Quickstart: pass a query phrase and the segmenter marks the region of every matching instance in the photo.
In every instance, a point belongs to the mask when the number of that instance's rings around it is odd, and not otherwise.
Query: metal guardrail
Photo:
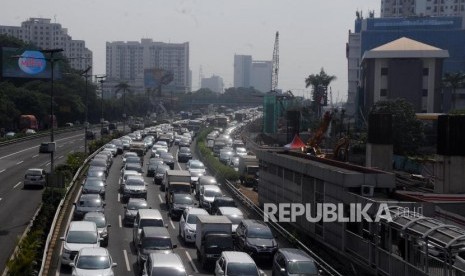
[[[35,134],[30,134],[23,137],[15,138],[0,142],[0,147],[13,144],[16,143],[31,140],[36,138],[45,137],[46,137],[50,135],[49,131],[39,133]],[[78,127],[69,127],[55,130],[55,134],[59,134],[84,129],[83,125]]]

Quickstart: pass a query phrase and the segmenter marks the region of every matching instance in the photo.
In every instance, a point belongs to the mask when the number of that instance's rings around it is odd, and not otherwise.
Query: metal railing
[[[16,143],[31,140],[37,138],[50,136],[50,132],[48,131],[38,133],[34,134],[29,134],[22,137],[8,139],[8,140],[0,142],[0,147],[13,144]],[[55,134],[70,132],[83,129],[85,128],[82,126],[78,126],[76,127],[68,127],[60,129],[55,130]]]

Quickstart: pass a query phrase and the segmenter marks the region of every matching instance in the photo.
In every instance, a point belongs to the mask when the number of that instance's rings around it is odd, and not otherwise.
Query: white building
[[[262,92],[269,92],[271,89],[272,63],[272,61],[258,61],[252,60],[252,56],[248,55],[234,55],[234,87],[236,88],[243,87],[247,88],[252,87]]]
[[[85,40],[73,40],[66,28],[62,28],[61,24],[57,23],[51,23],[51,19],[41,18],[29,18],[29,20],[22,22],[20,26],[0,26],[0,34],[9,35],[27,42],[29,42],[43,49],[63,48],[63,53],[69,60],[71,67],[78,70],[84,70],[93,64],[92,55],[92,51],[85,47]]]
[[[456,0],[381,0],[381,17],[397,17],[420,16],[461,16],[465,14],[465,2],[461,0],[460,1]]]
[[[216,93],[223,93],[224,89],[224,85],[223,80],[220,76],[212,75],[211,77],[207,78],[202,78],[201,81],[201,88],[206,88]]]
[[[161,90],[166,89],[175,91],[177,93],[185,93],[190,91],[189,49],[189,43],[173,43],[155,42],[151,39],[141,39],[141,42],[135,41],[124,42],[120,41],[106,43],[106,73],[108,82],[117,83],[123,81],[127,81],[129,85],[133,87],[133,90],[140,92],[145,91],[144,80],[144,69],[161,69],[172,72],[174,78],[172,82]]]

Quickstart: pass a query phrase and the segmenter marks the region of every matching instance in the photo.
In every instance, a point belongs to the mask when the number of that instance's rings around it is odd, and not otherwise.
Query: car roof
[[[220,186],[214,185],[203,185],[204,192],[206,190],[221,191],[219,187]]]
[[[246,219],[242,221],[244,225],[246,225],[248,227],[259,228],[263,228],[265,227],[270,228],[262,221],[251,219]]]
[[[161,253],[150,253],[150,257],[152,260],[152,267],[176,267],[181,268],[181,267],[185,270],[184,266],[181,260],[181,259],[177,253],[167,253],[169,254]]]
[[[69,231],[92,231],[97,229],[96,223],[91,221],[71,221],[69,228]]]
[[[139,209],[138,212],[141,219],[151,218],[158,219],[162,219],[162,216],[159,210],[157,209]]]
[[[149,226],[147,227],[143,227],[143,231],[146,237],[166,237],[170,238],[170,235],[166,227],[159,227]]]
[[[201,208],[192,208],[188,209],[188,214],[193,214],[208,215],[208,213],[205,209]]]
[[[32,171],[36,172],[37,171],[42,172],[43,170],[44,169],[36,168],[31,168],[26,171],[34,172]]]
[[[300,249],[294,248],[280,248],[279,251],[285,258],[288,261],[313,261],[315,260],[306,253]]]
[[[243,212],[239,209],[237,207],[233,207],[225,206],[223,207],[219,207],[218,209],[221,213],[223,215],[239,215],[243,216]]]
[[[101,199],[100,195],[96,194],[82,194],[79,199],[80,201],[83,200],[101,200]]]
[[[147,203],[147,201],[143,198],[129,198],[128,203],[131,202],[140,202]]]
[[[228,262],[243,263],[251,263],[255,264],[254,260],[250,257],[250,255],[244,252],[234,251],[223,251],[222,254]]]
[[[79,250],[79,256],[84,256],[82,255],[89,256],[105,256],[109,255],[109,253],[107,249],[102,247],[86,247]]]
[[[84,216],[84,218],[94,217],[105,218],[105,217],[104,213],[100,212],[87,212]]]

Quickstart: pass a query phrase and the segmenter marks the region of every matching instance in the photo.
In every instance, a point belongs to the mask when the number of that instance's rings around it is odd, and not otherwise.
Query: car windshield
[[[191,152],[189,148],[185,147],[183,147],[178,151],[181,153],[190,153]]]
[[[88,216],[84,218],[84,221],[91,221],[95,222],[98,228],[102,228],[106,226],[106,222],[105,217],[98,217],[94,216],[88,217]]]
[[[247,237],[250,238],[272,239],[273,239],[273,235],[271,231],[268,227],[263,227],[261,228],[250,228],[247,233]]]
[[[42,171],[38,170],[28,170],[27,173],[27,175],[33,175],[38,176],[42,175]]]
[[[164,224],[162,220],[154,219],[142,219],[140,222],[139,228],[150,226],[160,227],[164,227]]]
[[[205,169],[205,168],[204,164],[195,162],[194,162],[190,164],[190,168],[193,169]]]
[[[187,196],[181,196],[175,195],[174,198],[173,202],[177,204],[183,204],[190,205],[194,204],[193,199],[191,197]]]
[[[97,243],[98,232],[94,231],[69,231],[66,240],[67,243],[89,244],[93,244]]]
[[[140,163],[140,158],[138,157],[131,157],[133,156],[126,158],[126,163]]]
[[[151,237],[149,238],[144,238],[142,241],[142,248],[149,250],[163,250],[170,249],[172,248],[172,244],[170,238],[163,238]]]
[[[137,179],[128,179],[126,182],[126,186],[144,186],[145,184],[143,180]]]
[[[288,272],[291,274],[297,274],[314,275],[318,275],[318,271],[314,262],[310,261],[296,261],[294,262],[289,262],[288,265]]]
[[[76,266],[77,268],[87,270],[107,269],[110,268],[111,264],[110,259],[108,256],[80,256],[77,261]]]
[[[227,275],[236,276],[258,276],[258,270],[255,264],[253,263],[229,263],[227,267]]]
[[[204,196],[206,197],[210,197],[221,196],[221,192],[212,190],[207,190],[204,192]]]
[[[187,275],[184,269],[176,267],[154,267],[152,271],[152,275],[161,275],[180,276],[185,276]]]
[[[90,179],[86,180],[85,185],[86,186],[94,186],[103,187],[105,185],[103,181],[99,180],[88,180]]]
[[[79,202],[79,206],[84,207],[100,207],[102,204],[100,200],[82,200]]]
[[[199,215],[195,214],[189,214],[187,218],[187,223],[190,224],[196,224],[197,222],[197,216]]]
[[[148,207],[146,202],[138,201],[129,201],[127,205],[127,209],[130,210],[147,209],[147,207]]]

